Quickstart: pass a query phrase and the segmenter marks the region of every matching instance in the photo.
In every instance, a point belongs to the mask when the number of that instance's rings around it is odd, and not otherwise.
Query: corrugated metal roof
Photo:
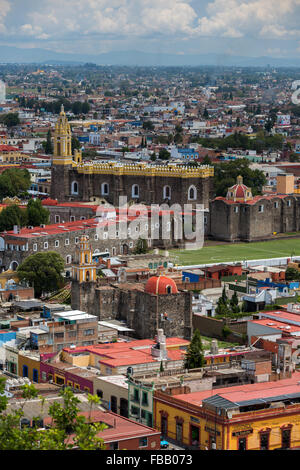
[[[229,409],[234,408],[254,405],[266,403],[271,403],[273,402],[289,400],[297,398],[298,400],[300,397],[300,390],[299,393],[295,393],[282,395],[274,396],[263,398],[259,398],[248,400],[236,402],[232,402],[224,398],[219,395],[215,395],[211,397],[207,398],[203,400],[203,404],[208,404],[216,407],[217,408]]]

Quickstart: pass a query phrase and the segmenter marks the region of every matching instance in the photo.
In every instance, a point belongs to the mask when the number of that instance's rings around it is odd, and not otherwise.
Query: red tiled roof
[[[300,377],[300,372],[295,372],[291,378],[282,380],[275,382],[267,382],[243,385],[235,386],[231,386],[229,390],[228,387],[187,394],[174,395],[173,398],[176,398],[184,402],[196,405],[201,406],[203,400],[212,396],[218,395],[232,402],[237,402],[254,399],[255,398],[264,398],[286,394],[300,392],[300,388],[298,384]]]

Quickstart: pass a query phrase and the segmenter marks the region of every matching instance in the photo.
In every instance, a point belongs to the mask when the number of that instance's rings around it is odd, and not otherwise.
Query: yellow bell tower
[[[55,126],[54,137],[54,143],[53,164],[60,165],[72,165],[73,160],[72,153],[72,147],[71,143],[72,141],[71,130],[70,125],[66,116],[63,105],[62,104],[60,114],[57,122]]]
[[[75,255],[75,259],[74,263],[72,267],[72,278],[80,283],[85,282],[96,282],[96,263],[92,259],[92,251],[89,244],[89,238],[86,234],[80,237],[78,248],[76,247]]]

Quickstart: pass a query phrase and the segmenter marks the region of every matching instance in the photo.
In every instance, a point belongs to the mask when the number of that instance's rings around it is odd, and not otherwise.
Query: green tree
[[[62,274],[64,269],[64,260],[57,252],[50,252],[44,253],[40,252],[29,256],[23,262],[17,269],[19,280],[28,282],[34,288],[35,296],[39,297],[44,293],[48,293],[53,292],[59,289],[63,286],[63,278]]]
[[[8,399],[4,396],[5,384],[5,378],[0,376],[0,450],[66,450],[76,448],[80,450],[99,450],[104,449],[104,441],[97,435],[108,426],[98,423],[93,423],[92,416],[93,408],[100,403],[99,397],[88,394],[89,410],[89,414],[87,418],[80,414],[80,410],[78,406],[79,400],[68,387],[60,390],[63,403],[54,402],[49,408],[49,415],[52,420],[50,427],[46,430],[41,430],[36,426],[29,427],[20,425],[21,418],[24,417],[24,403],[30,403],[31,399],[36,399],[40,398],[37,391],[33,385],[24,385],[22,394],[23,402],[17,409],[7,411]],[[38,422],[41,416],[35,416],[32,421]],[[41,413],[45,401],[41,398]]]
[[[185,356],[185,360],[184,367],[187,369],[191,369],[203,367],[205,361],[204,356],[203,347],[200,332],[197,328],[194,332],[193,336],[189,345]]]
[[[170,152],[165,149],[161,149],[159,152],[159,159],[164,160],[169,160],[171,155]]]
[[[20,124],[20,120],[18,114],[19,113],[9,113],[5,115],[3,119],[4,124],[9,128],[16,126]]]
[[[48,224],[49,222],[49,218],[50,214],[48,210],[44,208],[40,200],[41,199],[30,199],[27,206],[27,224],[33,226],[38,226],[42,224]]]
[[[47,138],[45,146],[45,153],[48,154],[53,154],[53,146],[51,138],[51,132],[49,128],[47,135]]]
[[[288,267],[285,272],[285,279],[288,280],[299,280],[300,278],[300,273],[297,269],[292,267]]]
[[[18,195],[21,193],[26,192],[29,188],[31,184],[30,174],[27,169],[11,168],[4,171],[0,176],[0,199],[3,199],[5,197],[13,197]]]
[[[234,291],[234,293],[230,300],[230,306],[233,313],[239,313],[240,311],[239,304],[239,300],[236,291]]]
[[[12,230],[15,225],[21,227],[22,227],[27,224],[27,215],[25,210],[16,205],[11,205],[2,210],[0,214],[0,232]]]
[[[152,122],[152,121],[147,120],[149,121],[144,121],[143,124],[143,126],[142,126],[144,130],[148,130],[151,131],[155,129],[153,128],[155,128],[153,123]]]
[[[71,144],[72,154],[74,154],[75,150],[79,150],[81,147],[80,141],[74,136],[72,136],[71,140]]]
[[[209,156],[207,155],[203,158],[202,163],[204,165],[211,165],[212,163],[212,162]]]
[[[143,238],[139,237],[134,253],[137,254],[144,254],[148,252],[148,249],[147,240]]]

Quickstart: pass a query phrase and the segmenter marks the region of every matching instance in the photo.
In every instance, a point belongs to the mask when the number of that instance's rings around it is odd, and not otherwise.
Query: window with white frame
[[[65,245],[68,246],[69,244],[69,239],[65,239]]]
[[[170,186],[166,185],[165,187],[164,185],[163,192],[163,199],[171,199],[171,190]]]
[[[196,200],[197,198],[197,191],[195,186],[193,185],[189,187],[188,192],[188,199],[191,200]]]
[[[37,251],[37,245],[35,242],[33,245],[33,251]]]
[[[136,184],[135,183],[132,187],[132,197],[134,198],[138,198],[139,196],[139,186]]]
[[[101,188],[101,195],[108,195],[109,193],[109,184],[107,183],[102,183]]]
[[[55,247],[58,248],[59,246],[59,240],[55,240]]]
[[[258,211],[261,213],[264,212],[264,206],[263,205],[259,205]]]
[[[44,242],[44,249],[48,249],[48,242]]]
[[[71,194],[77,195],[78,193],[78,183],[75,181],[73,181],[71,185]]]

